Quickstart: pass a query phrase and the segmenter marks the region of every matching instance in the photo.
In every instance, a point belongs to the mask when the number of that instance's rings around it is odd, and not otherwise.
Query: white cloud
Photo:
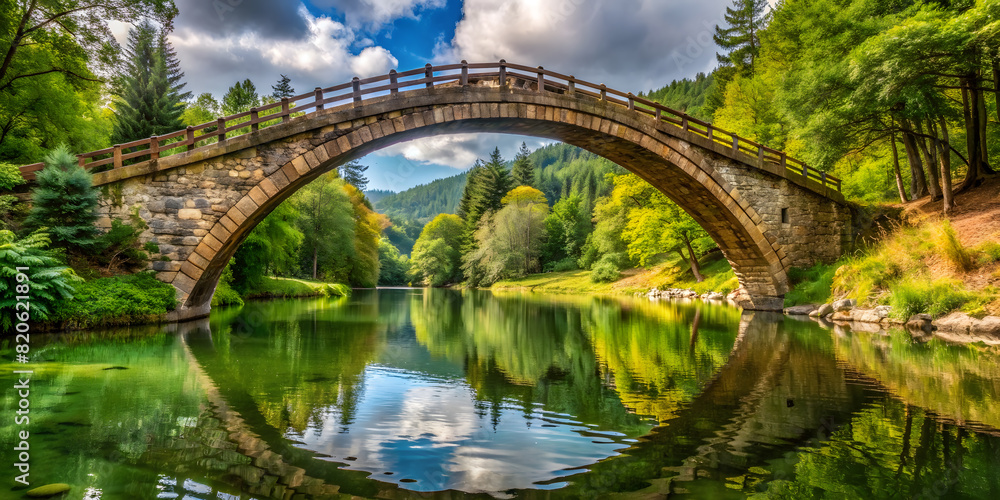
[[[499,148],[503,158],[512,160],[523,141],[533,150],[554,142],[546,139],[503,134],[470,133],[466,134],[438,135],[413,140],[388,147],[375,153],[379,156],[400,156],[414,162],[442,165],[458,169],[465,169],[471,167],[477,158],[486,160],[495,147]]]
[[[716,47],[712,39],[714,29],[730,0],[706,0],[695,2],[684,0],[618,0],[611,2],[596,0],[465,0],[462,19],[457,26],[454,38],[450,42],[437,45],[435,62],[448,63],[464,59],[474,62],[496,61],[502,58],[512,63],[537,65],[623,90],[636,92],[660,87],[675,79],[694,76],[697,72],[711,70],[715,65]]]
[[[446,0],[315,0],[311,3],[319,8],[334,9],[344,14],[345,20],[349,25],[356,27],[365,27],[373,29],[401,18],[418,18],[418,13],[423,9],[431,9],[442,8],[446,6]]]
[[[298,11],[306,29],[301,37],[274,38],[263,35],[257,30],[219,35],[213,32],[179,26],[170,38],[177,51],[191,89],[197,93],[208,91],[220,96],[232,84],[249,76],[256,84],[260,94],[270,93],[270,85],[277,81],[280,73],[288,75],[299,93],[318,86],[327,86],[349,81],[353,76],[366,77],[385,73],[399,65],[397,60],[386,48],[369,44],[357,54],[352,50],[358,38],[353,29],[327,16],[313,16],[301,5]]]

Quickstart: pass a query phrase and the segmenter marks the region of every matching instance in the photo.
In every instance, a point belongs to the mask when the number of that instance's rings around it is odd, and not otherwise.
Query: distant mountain
[[[364,192],[369,201],[374,205],[380,200],[388,196],[396,194],[394,191],[386,190],[374,190],[368,190]]]
[[[372,202],[376,210],[392,217],[424,223],[441,213],[455,213],[466,183],[466,172],[457,175],[433,181],[427,184],[420,185],[398,193],[390,194]]]

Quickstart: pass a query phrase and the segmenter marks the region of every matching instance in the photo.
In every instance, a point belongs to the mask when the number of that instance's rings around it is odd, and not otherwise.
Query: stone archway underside
[[[94,184],[114,186],[102,205],[107,226],[113,216],[126,218],[135,205],[151,228],[142,237],[158,244],[164,257],[152,264],[160,279],[176,286],[181,305],[176,315],[179,319],[205,315],[223,267],[252,228],[297,189],[340,164],[403,141],[440,134],[479,132],[510,133],[549,138],[572,144],[609,159],[642,177],[684,208],[713,237],[731,263],[745,291],[740,304],[749,309],[780,309],[787,287],[786,269],[836,259],[850,242],[851,214],[838,194],[810,180],[795,177],[783,168],[733,150],[696,134],[606,102],[578,96],[497,87],[493,85],[441,86],[370,99],[358,106],[349,105],[323,110],[206,148],[96,174]]]

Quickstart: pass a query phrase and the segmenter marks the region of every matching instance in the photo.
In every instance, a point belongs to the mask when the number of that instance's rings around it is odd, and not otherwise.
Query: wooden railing
[[[327,106],[349,104],[361,107],[365,96],[394,95],[401,90],[419,87],[432,88],[441,83],[468,85],[470,81],[496,79],[504,86],[510,78],[534,85],[537,92],[555,92],[573,95],[582,95],[628,108],[730,148],[734,154],[742,152],[765,162],[775,163],[804,178],[841,190],[841,180],[809,167],[805,163],[779,151],[715,127],[711,124],[644,98],[548,70],[509,63],[502,60],[497,63],[466,63],[437,66],[427,65],[423,68],[362,79],[356,77],[350,82],[283,99],[277,102],[164,135],[139,140],[79,155],[79,164],[85,168],[105,170],[143,161],[201,148],[322,110]],[[23,175],[30,181],[43,166],[42,162],[20,167]]]

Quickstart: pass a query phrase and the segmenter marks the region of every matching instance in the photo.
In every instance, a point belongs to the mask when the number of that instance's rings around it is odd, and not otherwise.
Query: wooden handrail
[[[124,160],[154,159],[204,147],[291,120],[294,114],[305,115],[343,104],[363,105],[364,96],[379,94],[395,96],[402,90],[421,87],[432,88],[440,82],[454,82],[463,86],[477,80],[500,79],[500,86],[506,88],[509,78],[533,83],[538,92],[554,91],[596,99],[649,116],[658,123],[672,126],[726,148],[734,155],[745,154],[751,162],[780,164],[793,175],[841,190],[841,179],[809,167],[803,161],[790,157],[784,152],[770,148],[651,100],[543,68],[510,63],[502,60],[498,62],[452,64],[437,66],[430,65],[402,72],[392,70],[388,74],[361,79],[355,78],[349,82],[286,98],[246,111],[152,138],[141,139],[112,147],[77,155],[81,165],[88,169],[112,164],[118,169]],[[42,163],[20,166],[23,177],[30,180],[44,167]],[[216,130],[207,132],[213,126]]]

